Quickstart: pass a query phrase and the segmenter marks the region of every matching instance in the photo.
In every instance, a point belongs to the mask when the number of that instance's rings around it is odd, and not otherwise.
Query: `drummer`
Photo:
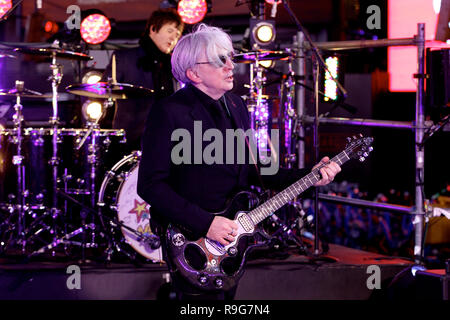
[[[178,84],[172,76],[171,65],[171,53],[183,31],[184,25],[176,10],[172,9],[161,9],[153,12],[147,22],[145,30],[141,37],[137,48],[115,51],[105,71],[102,81],[107,81],[109,77],[114,81],[143,87],[154,90],[154,95],[145,98],[121,100],[117,101],[112,123],[113,129],[125,129],[127,141],[125,149],[126,153],[141,149],[140,142],[149,110],[152,104],[156,101],[172,94],[178,89]],[[113,59],[115,62],[116,75],[112,74]]]

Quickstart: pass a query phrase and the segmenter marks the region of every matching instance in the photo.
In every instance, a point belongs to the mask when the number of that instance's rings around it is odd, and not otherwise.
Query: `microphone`
[[[42,9],[42,0],[36,0],[36,9]]]

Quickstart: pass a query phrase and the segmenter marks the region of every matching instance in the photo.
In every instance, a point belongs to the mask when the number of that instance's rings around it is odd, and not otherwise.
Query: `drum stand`
[[[90,135],[91,140],[88,146],[87,162],[89,163],[89,189],[87,193],[90,197],[89,205],[85,205],[62,191],[56,188],[54,201],[57,201],[58,195],[63,197],[80,207],[81,227],[69,233],[66,233],[58,238],[55,237],[52,243],[32,253],[30,257],[43,253],[54,248],[60,244],[73,245],[81,247],[82,262],[86,262],[85,255],[85,248],[97,248],[99,243],[96,243],[96,237],[98,233],[101,238],[105,238],[105,234],[96,228],[95,219],[98,213],[95,209],[97,196],[96,185],[98,158],[97,152],[98,148],[97,133],[99,126],[98,122],[100,118],[93,122],[88,122],[88,129],[85,134],[77,144],[74,150],[80,150]],[[105,109],[115,104],[113,99],[109,98],[105,103]],[[54,152],[53,163],[57,169],[59,163],[58,159]],[[71,241],[72,238],[81,234],[81,241]],[[91,215],[92,219],[90,223],[87,222],[88,215]],[[87,232],[90,232],[90,242],[88,242],[87,236]],[[56,181],[54,181],[54,186],[56,185]]]
[[[25,168],[23,162],[24,158],[22,154],[22,147],[23,135],[22,124],[23,120],[21,100],[21,94],[24,90],[24,81],[16,81],[15,85],[17,93],[16,98],[16,103],[14,107],[15,111],[13,118],[14,127],[16,134],[13,138],[13,143],[17,145],[16,153],[13,157],[12,162],[17,168],[17,202],[15,206],[10,206],[9,210],[12,216],[14,210],[17,214],[17,238],[16,242],[21,248],[22,253],[24,253],[26,245],[25,224],[25,213],[27,209],[25,197],[26,197],[25,184]],[[6,249],[10,243],[6,243],[5,248]],[[10,240],[14,240],[11,235]],[[11,230],[15,230],[13,226]]]
[[[50,161],[50,165],[52,166],[52,205],[51,212],[54,223],[53,227],[53,231],[55,232],[56,224],[55,220],[59,215],[57,191],[59,159],[58,156],[58,126],[59,122],[58,113],[58,87],[62,79],[63,75],[62,70],[62,66],[56,63],[56,53],[52,53],[52,64],[50,65],[52,72],[52,76],[50,77],[52,84],[52,101],[53,115],[48,122],[52,125],[53,132],[52,137],[52,157]]]
[[[91,209],[95,209],[97,195],[96,188],[96,184],[98,160],[98,156],[97,152],[98,148],[97,133],[96,133],[99,128],[98,120],[102,117],[99,117],[96,121],[87,123],[88,129],[86,133],[78,143],[75,149],[80,150],[90,135],[92,137],[88,147],[87,163],[89,164],[89,191],[90,199],[89,204]],[[89,228],[91,231],[90,243],[86,243],[86,234],[87,228],[81,227],[82,231],[78,232],[78,233],[82,232],[82,239],[83,257],[84,255],[84,247],[98,247],[96,240],[96,228]],[[90,225],[95,225],[94,217],[98,214],[95,210],[89,210],[81,209],[82,226],[86,226],[87,215],[91,212],[92,214],[92,221]],[[110,106],[114,105],[114,101],[112,99],[108,99],[105,103],[105,110]]]

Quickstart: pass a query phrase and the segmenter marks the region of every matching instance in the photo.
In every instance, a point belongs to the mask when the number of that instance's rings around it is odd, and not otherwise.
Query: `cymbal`
[[[44,56],[53,57],[54,55],[59,58],[70,59],[85,61],[92,60],[93,57],[82,53],[70,51],[62,49],[54,48],[15,48],[13,51],[27,54]]]
[[[3,58],[18,58],[15,56],[10,54],[5,52],[6,51],[0,50],[0,59]]]
[[[45,95],[36,91],[31,90],[27,89],[23,89],[22,91],[18,91],[17,89],[5,90],[7,89],[0,89],[0,99],[5,98],[15,98],[19,95],[21,98],[32,99],[43,99],[52,98],[52,95],[46,94],[48,95]]]
[[[104,98],[121,99],[136,98],[145,97],[153,94],[153,90],[142,87],[129,84],[121,83],[112,84],[107,82],[98,82],[94,84],[76,84],[66,87],[67,91],[73,94],[93,98]]]
[[[271,60],[285,60],[291,56],[292,56],[292,54],[287,52],[281,51],[257,51],[253,52],[248,52],[234,55],[233,60],[237,63],[252,63],[256,61],[256,60],[260,61]]]

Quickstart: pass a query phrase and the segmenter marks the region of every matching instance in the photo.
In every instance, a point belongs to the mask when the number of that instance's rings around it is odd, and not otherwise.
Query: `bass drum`
[[[139,164],[141,155],[140,151],[136,151],[117,162],[107,173],[100,188],[98,206],[103,209],[100,218],[101,222],[106,231],[111,233],[111,237],[120,242],[125,242],[141,255],[146,258],[154,262],[163,262],[162,248],[152,249],[148,243],[139,239],[139,235],[149,236],[153,235],[150,225],[150,205],[145,202],[137,193],[137,183]],[[120,233],[114,223],[117,220],[121,222],[128,228],[120,227]]]

